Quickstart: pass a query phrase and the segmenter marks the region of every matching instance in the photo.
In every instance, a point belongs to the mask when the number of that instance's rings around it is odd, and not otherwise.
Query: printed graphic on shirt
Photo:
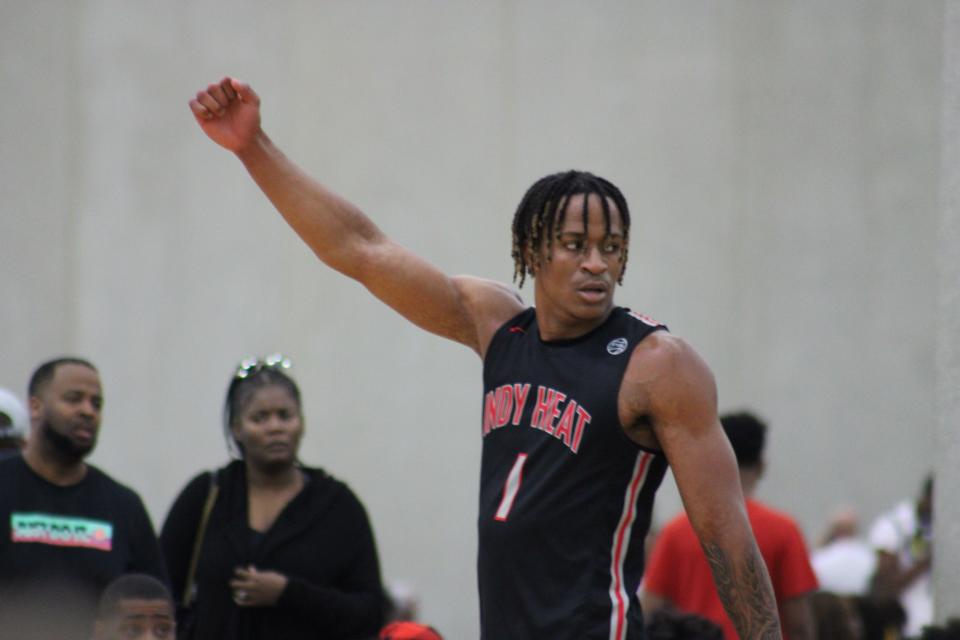
[[[113,526],[108,522],[43,513],[22,513],[12,512],[11,517],[11,540],[15,543],[35,543],[56,546],[86,548],[107,551],[112,550]]]
[[[559,391],[539,384],[536,392],[529,427],[541,430],[563,442],[574,454],[578,453],[579,447],[586,427],[592,419],[592,415],[576,401]],[[528,400],[530,396],[531,384],[507,384],[487,393],[484,401],[483,436],[487,436],[493,431],[508,425],[519,426]]]

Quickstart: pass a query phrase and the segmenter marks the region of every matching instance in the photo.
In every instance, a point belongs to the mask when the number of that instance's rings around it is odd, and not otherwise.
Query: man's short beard
[[[95,439],[87,446],[82,446],[77,444],[66,436],[60,433],[50,426],[49,421],[44,421],[41,425],[40,431],[41,435],[49,445],[50,450],[54,453],[55,456],[65,462],[72,463],[77,463],[82,461],[85,457],[91,453],[96,443]]]

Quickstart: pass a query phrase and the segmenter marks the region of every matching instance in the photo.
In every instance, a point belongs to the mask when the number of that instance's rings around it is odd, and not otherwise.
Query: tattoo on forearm
[[[716,586],[722,603],[742,639],[777,640],[781,639],[776,605],[764,569],[762,558],[756,551],[745,558],[742,566],[734,566],[724,551],[717,544],[707,543],[703,547],[712,570]]]

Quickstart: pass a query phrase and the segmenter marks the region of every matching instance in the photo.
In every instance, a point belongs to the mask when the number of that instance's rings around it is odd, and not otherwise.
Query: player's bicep
[[[691,348],[681,341],[671,341],[670,348],[664,359],[663,371],[650,390],[652,426],[658,442],[666,455],[691,522],[701,539],[710,538],[733,521],[745,522],[745,511],[736,460],[731,446],[717,418],[715,382],[709,368]]]
[[[356,276],[375,296],[420,328],[463,344],[480,353],[486,347],[483,338],[490,314],[500,317],[496,301],[501,295],[497,284],[473,278],[451,277],[423,258],[391,240],[385,239],[366,248]],[[504,316],[502,322],[510,316]]]

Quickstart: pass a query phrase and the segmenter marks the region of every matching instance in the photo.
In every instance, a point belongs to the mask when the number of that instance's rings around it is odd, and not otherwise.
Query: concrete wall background
[[[623,189],[635,213],[631,262],[619,301],[667,322],[701,351],[717,374],[722,409],[752,407],[771,421],[770,470],[759,496],[796,514],[811,540],[840,502],[856,505],[865,519],[914,492],[933,461],[943,3],[934,1],[694,2],[359,2],[157,2],[0,0],[0,384],[20,392],[36,363],[67,351],[89,357],[100,366],[108,402],[95,463],[140,491],[159,527],[175,494],[192,474],[224,462],[219,407],[233,365],[247,354],[280,351],[292,356],[305,399],[308,433],[301,456],[349,482],[366,503],[378,535],[385,578],[410,582],[421,596],[423,617],[453,638],[476,637],[474,524],[479,450],[480,365],[470,352],[417,331],[352,283],[325,270],[276,215],[236,161],[204,139],[185,105],[196,89],[229,73],[250,81],[264,99],[264,126],[292,158],[370,213],[386,231],[448,271],[510,279],[509,220],[524,189],[540,175],[574,166],[606,175]],[[680,508],[669,479],[657,508],[661,520]]]
[[[937,389],[937,412],[939,417],[935,453],[938,487],[955,488],[960,482],[960,433],[956,428],[960,415],[960,314],[960,291],[957,286],[960,276],[960,14],[960,1],[950,0],[946,3],[944,33],[944,74],[942,149],[941,217],[939,250],[940,292],[937,355],[938,384]],[[934,537],[937,542],[937,560],[934,567],[935,607],[937,621],[942,624],[960,613],[960,507],[951,490],[937,490],[934,495],[936,519]]]

